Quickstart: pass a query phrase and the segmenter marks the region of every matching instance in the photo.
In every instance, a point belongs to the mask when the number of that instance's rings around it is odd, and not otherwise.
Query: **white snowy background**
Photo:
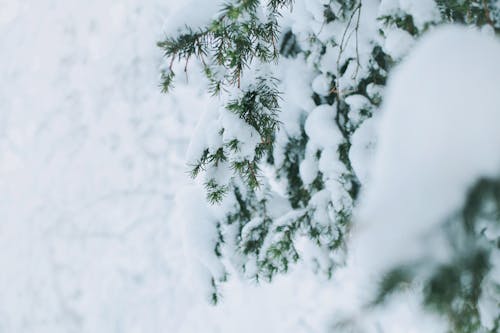
[[[169,23],[169,14],[183,2],[174,0],[0,0],[0,332],[107,332],[320,332],[327,327],[331,309],[324,306],[334,300],[326,284],[307,270],[299,270],[268,285],[257,286],[234,278],[225,287],[221,304],[213,308],[198,291],[181,244],[181,221],[171,218],[173,195],[186,180],[184,158],[189,136],[207,100],[200,92],[179,82],[173,95],[162,95],[158,86],[162,52],[155,46]]]

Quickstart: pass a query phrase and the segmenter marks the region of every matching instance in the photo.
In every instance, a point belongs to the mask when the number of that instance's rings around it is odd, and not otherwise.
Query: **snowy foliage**
[[[301,258],[318,273],[334,278],[337,270],[351,270],[354,261],[363,266],[358,274],[378,272],[379,286],[372,286],[373,299],[367,302],[382,309],[393,292],[417,282],[423,286],[408,303],[422,304],[447,320],[449,329],[462,332],[495,331],[499,327],[497,266],[498,248],[498,153],[497,121],[500,104],[495,92],[499,90],[498,41],[494,35],[500,33],[500,5],[498,1],[316,0],[276,1],[236,0],[221,4],[220,10],[206,26],[182,29],[158,44],[165,52],[169,65],[163,73],[165,91],[170,89],[178,70],[189,71],[189,64],[196,58],[205,75],[207,89],[214,94],[218,105],[206,109],[192,138],[188,159],[193,174],[202,183],[218,217],[212,222],[211,241],[204,250],[220,258],[209,281],[214,289],[212,301],[217,301],[219,284],[228,278],[220,270],[220,262],[227,272],[234,271],[248,279],[270,280],[278,273],[286,272]],[[435,26],[459,22],[469,27],[440,30]],[[179,215],[198,208],[186,202],[179,209]],[[187,225],[200,223],[198,219],[186,220]]]

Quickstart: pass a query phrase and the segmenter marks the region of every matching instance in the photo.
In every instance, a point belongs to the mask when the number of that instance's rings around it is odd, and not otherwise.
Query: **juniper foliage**
[[[192,177],[204,175],[208,201],[217,205],[230,195],[234,203],[218,226],[219,240],[214,249],[218,256],[233,261],[249,279],[270,280],[277,274],[286,272],[303,256],[296,243],[306,238],[320,253],[313,259],[317,271],[331,277],[335,268],[344,262],[352,212],[362,183],[353,166],[350,156],[353,136],[364,121],[376,113],[382,102],[382,93],[388,74],[399,60],[386,52],[380,42],[389,29],[402,29],[417,38],[433,26],[450,22],[489,27],[500,34],[500,6],[496,0],[435,0],[441,17],[417,27],[412,14],[401,11],[378,17],[380,26],[361,54],[358,48],[363,0],[331,0],[323,5],[323,25],[320,31],[309,31],[306,41],[289,30],[281,31],[280,17],[293,10],[293,0],[234,0],[222,4],[219,16],[206,26],[198,29],[185,28],[177,35],[166,38],[158,44],[164,51],[169,67],[162,72],[162,90],[169,93],[175,80],[174,62],[182,61],[186,72],[190,61],[196,60],[201,63],[211,93],[226,100],[225,110],[247,124],[257,139],[251,147],[251,152],[241,156],[241,150],[250,144],[236,138],[225,140],[216,148],[207,147],[191,167]],[[425,263],[413,263],[395,268],[384,277],[373,305],[381,305],[395,292],[417,281],[423,282],[424,306],[449,318],[452,332],[483,332],[478,315],[478,298],[487,283],[493,284],[489,288],[499,294],[500,286],[486,278],[490,269],[489,256],[500,247],[500,241],[487,240],[481,233],[480,223],[500,223],[500,184],[498,180],[487,179],[479,181],[469,194],[466,206],[450,219],[446,232],[457,251],[451,262],[430,268],[433,274],[421,274],[430,270]],[[305,126],[309,110],[302,110],[298,119],[299,134],[292,135],[282,134],[282,114],[290,111],[281,107],[281,84],[272,68],[268,71],[266,65],[279,63],[283,59],[298,59],[310,65],[311,71],[326,78],[330,88],[324,93],[312,92],[310,98],[315,106],[328,105],[335,109],[334,122],[342,138],[334,153],[339,166],[330,174],[319,167],[313,180],[307,184],[301,176],[300,166],[308,157],[320,166],[328,151],[311,145]],[[343,26],[341,30],[325,38],[322,28],[329,24]],[[337,54],[335,65],[327,70],[320,65],[332,54]],[[222,180],[214,175],[220,168],[229,168],[232,174]],[[218,287],[225,278],[212,280],[215,303],[218,298]],[[273,181],[284,185],[285,193],[278,193],[272,186]],[[365,102],[358,108],[351,102],[354,97]],[[221,127],[218,134],[222,138],[228,128]],[[492,332],[499,330],[500,315]],[[286,208],[276,213],[276,206]],[[254,78],[245,83],[245,76]]]

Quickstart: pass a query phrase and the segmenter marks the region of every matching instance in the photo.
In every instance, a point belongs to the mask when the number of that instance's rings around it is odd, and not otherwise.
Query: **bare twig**
[[[172,71],[173,64],[176,56],[176,54],[174,53],[171,58],[170,64],[169,66],[169,70]]]
[[[184,68],[184,71],[186,76],[186,80],[187,84],[189,82],[188,73],[187,69],[190,57],[191,56],[187,56]]]
[[[355,72],[353,76],[353,79],[357,77],[358,71],[361,66],[359,58],[359,29],[361,10],[361,0],[358,7],[358,15],[355,29],[356,33],[356,60],[357,64]]]
[[[358,31],[360,18],[361,4],[360,0],[358,4],[354,9],[347,23],[347,25],[343,33],[339,47],[339,52],[336,63],[337,65],[336,89],[332,90],[337,92],[338,99],[341,99],[341,90],[339,89],[340,81],[339,75],[340,69],[340,62],[344,49],[347,45],[353,32],[352,29],[348,36],[347,33],[351,25],[354,16],[358,13],[357,23],[355,28],[356,36],[356,51],[358,56],[357,59],[359,65],[358,41]],[[358,67],[356,70],[356,75],[357,73]],[[347,38],[346,40],[346,34]]]

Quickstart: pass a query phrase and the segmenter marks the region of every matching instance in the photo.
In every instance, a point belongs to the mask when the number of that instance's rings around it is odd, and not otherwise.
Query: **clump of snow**
[[[349,119],[354,127],[358,127],[359,125],[365,117],[362,113],[370,109],[370,102],[365,96],[358,94],[348,96],[344,99],[345,103],[349,105]]]
[[[298,57],[294,59],[283,58],[279,60],[281,67],[278,71],[279,78],[281,82],[281,89],[283,96],[280,107],[287,112],[280,112],[279,116],[282,123],[278,135],[282,134],[293,137],[300,135],[300,117],[302,112],[312,110],[315,106],[311,96],[313,92],[311,85],[311,81],[313,78],[313,73],[305,63],[303,57]]]
[[[400,60],[409,50],[414,43],[413,37],[406,31],[401,29],[396,28],[394,29],[386,29],[385,34],[384,51],[390,55],[395,60]]]
[[[443,221],[461,207],[468,189],[481,177],[497,177],[500,173],[500,154],[498,150],[500,143],[500,76],[500,44],[498,39],[459,26],[447,26],[436,30],[424,37],[404,62],[394,71],[387,88],[379,132],[378,146],[370,184],[364,191],[359,212],[360,230],[357,241],[368,267],[389,267],[402,261],[415,259],[425,255],[435,258],[446,256],[446,252],[429,238],[424,241]]]
[[[247,123],[237,115],[227,110],[221,110],[219,115],[221,124],[224,129],[223,136],[223,143],[228,143],[234,140],[238,140],[238,150],[232,156],[236,161],[253,160],[255,155],[255,148],[262,140],[256,129]]]
[[[323,218],[328,216],[327,209],[329,206],[328,202],[333,201],[336,206],[340,207],[344,205],[345,198],[347,195],[344,189],[339,185],[339,178],[345,168],[338,158],[338,148],[343,139],[335,121],[336,107],[324,104],[318,106],[311,111],[307,117],[304,128],[309,140],[307,144],[304,158],[299,167],[299,171],[303,181],[306,184],[311,184],[317,176],[318,172],[322,173],[326,188],[324,192],[321,196],[321,205],[314,197],[311,201],[311,205],[316,209],[316,215],[322,214]],[[328,219],[322,218],[317,222],[325,224]],[[330,222],[333,217],[330,213]],[[314,196],[319,198],[318,194]]]
[[[376,147],[376,139],[377,119],[375,116],[365,120],[354,133],[351,139],[351,147],[349,151],[349,157],[353,168],[362,185],[366,185],[370,175],[373,157]]]
[[[318,167],[317,163],[313,154],[308,154],[304,159],[299,166],[299,170],[301,178],[305,185],[310,185],[314,180],[315,179],[318,172]]]
[[[315,21],[322,23],[324,20],[324,16],[323,11],[324,13],[324,7],[322,1],[305,1],[304,3],[307,10],[307,11],[313,15]]]
[[[339,130],[336,126],[334,116],[335,118],[336,111],[335,107],[328,105],[320,105],[310,112],[305,123],[305,131],[310,139],[311,144],[325,148],[334,146],[335,148],[341,141],[342,137]]]
[[[417,1],[413,0],[382,0],[379,10],[379,16],[390,15],[395,15],[395,16],[406,13],[412,16],[415,26],[419,29],[424,28],[426,24],[437,21],[439,20],[440,16],[439,10],[435,1],[433,0],[421,0]]]
[[[319,75],[313,80],[312,84],[312,88],[314,92],[320,95],[328,95],[331,89],[330,90],[330,85],[331,79],[330,79],[325,75]]]
[[[310,205],[314,208],[314,213],[313,218],[314,222],[326,226],[331,222],[331,217],[332,211],[329,215],[329,203],[331,199],[331,193],[327,190],[321,190],[313,195],[310,201]]]

